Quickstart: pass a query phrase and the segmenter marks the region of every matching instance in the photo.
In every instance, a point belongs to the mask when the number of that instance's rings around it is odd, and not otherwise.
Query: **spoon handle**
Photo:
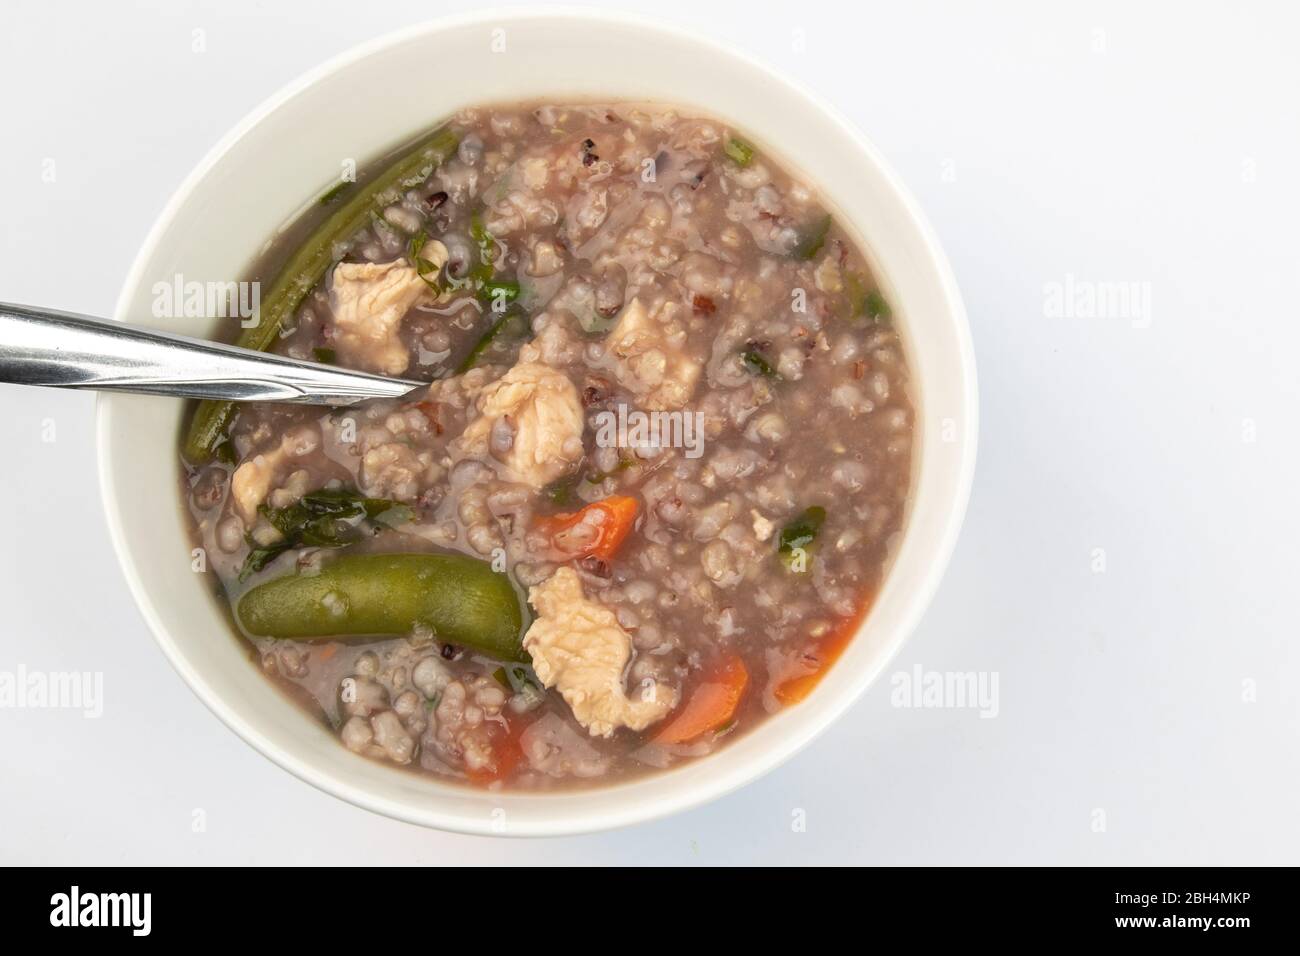
[[[363,373],[54,310],[0,303],[0,382],[29,385],[135,392],[203,399],[281,402],[338,406],[350,405],[371,398],[400,398],[425,383]]]

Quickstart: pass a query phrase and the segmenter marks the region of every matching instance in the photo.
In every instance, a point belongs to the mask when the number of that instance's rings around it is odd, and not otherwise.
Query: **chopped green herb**
[[[226,438],[215,447],[214,452],[214,457],[219,461],[225,464],[233,466],[237,460],[237,454],[232,439]]]
[[[536,691],[541,690],[541,684],[532,668],[524,664],[509,664],[500,668],[493,676],[511,691],[516,693],[523,692],[530,689]]]
[[[479,263],[469,271],[469,277],[478,285],[491,281],[495,273],[494,262],[496,254],[496,244],[494,239],[485,227],[480,214],[476,213],[471,216],[470,235],[478,248]]]
[[[891,318],[891,310],[888,303],[879,291],[873,290],[865,295],[863,302],[863,312],[870,318],[879,323],[887,323]]]
[[[878,290],[867,290],[865,277],[857,271],[847,271],[844,275],[843,305],[839,310],[840,314],[849,319],[855,319],[862,315],[877,323],[888,323],[891,317],[891,311],[887,301]]]
[[[542,495],[555,504],[562,506],[567,505],[573,500],[576,487],[580,476],[575,473],[556,480],[542,489]]]
[[[456,374],[461,374],[476,366],[495,341],[504,334],[517,334],[521,337],[526,337],[531,331],[531,324],[526,316],[517,312],[507,312],[494,321],[456,370]]]
[[[408,258],[414,263],[418,258],[423,248],[426,244],[428,240],[427,234],[421,229],[411,238],[408,244]]]
[[[740,167],[748,167],[752,161],[754,153],[753,147],[739,138],[730,138],[724,146],[724,153]]]
[[[417,273],[434,292],[440,292],[441,288],[438,280],[439,266],[432,261],[422,256],[421,253],[429,238],[424,231],[420,230],[408,241],[407,256]]]
[[[251,550],[247,556],[240,572],[239,579],[244,580],[248,575],[260,571],[288,548],[278,546],[258,547]]]
[[[807,261],[815,257],[822,249],[832,224],[832,219],[831,215],[826,215],[807,230],[796,246],[793,253],[795,258]]]
[[[470,232],[471,237],[479,247],[481,255],[489,261],[493,258],[495,250],[492,237],[485,227],[480,213],[476,212],[471,215]]]
[[[865,286],[862,275],[855,271],[847,271],[843,278],[843,298],[841,306],[837,310],[837,314],[846,319],[854,319],[860,314],[865,295]]]
[[[607,472],[594,471],[586,477],[586,481],[593,484],[599,484],[616,474],[625,470],[632,466],[634,462],[631,457],[620,457],[618,462],[614,468]]]
[[[352,182],[344,180],[337,183],[320,196],[319,201],[320,205],[327,205],[331,203],[341,195]]]
[[[810,506],[780,532],[778,539],[778,553],[787,565],[794,568],[797,557],[806,557],[825,520],[826,512],[822,506]],[[802,564],[797,570],[806,570],[806,560]]]
[[[420,277],[433,292],[438,293],[442,291],[438,278],[439,269],[436,264],[423,258],[418,258],[415,263],[416,270]]]
[[[336,361],[336,353],[335,349],[327,347],[318,347],[313,349],[313,356],[317,362],[325,364],[334,364]]]
[[[779,379],[779,375],[774,367],[755,345],[750,345],[741,354],[741,359],[747,370],[754,374],[758,374],[771,379]]]
[[[521,290],[520,284],[516,281],[508,280],[491,280],[483,283],[478,292],[479,299],[491,305],[496,312],[504,311],[506,305],[514,301],[519,297]]]

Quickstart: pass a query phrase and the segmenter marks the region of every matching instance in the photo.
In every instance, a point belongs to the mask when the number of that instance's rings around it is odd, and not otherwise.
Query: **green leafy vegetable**
[[[422,228],[413,235],[408,243],[407,252],[408,259],[414,264],[419,257],[423,247],[427,244],[428,236]]]
[[[496,244],[494,239],[485,227],[480,213],[474,213],[471,218],[470,236],[478,248],[479,263],[469,270],[468,278],[474,282],[477,287],[492,280],[495,274],[494,262],[496,253]]]
[[[288,548],[277,546],[253,547],[247,555],[239,574],[239,580],[243,581],[251,574],[260,571]]]
[[[519,297],[521,290],[520,284],[516,281],[510,280],[490,280],[483,283],[478,291],[478,297],[498,312],[503,311],[507,305],[513,302]]]
[[[847,319],[855,319],[861,312],[866,293],[863,276],[855,271],[848,271],[844,274],[843,283],[844,287],[842,307],[837,310],[838,314]]]
[[[797,560],[806,557],[826,518],[825,508],[819,506],[810,506],[780,532],[778,539],[778,553],[786,564],[796,570],[805,570],[806,563]]]
[[[504,334],[517,335],[522,338],[531,333],[531,325],[527,317],[521,313],[511,311],[504,314],[494,321],[456,370],[456,374],[462,374],[476,366],[496,340]]]
[[[780,376],[774,367],[762,353],[756,345],[750,344],[741,354],[741,359],[747,370],[754,374],[758,374],[771,379],[779,380]]]
[[[435,292],[440,292],[441,288],[438,279],[439,266],[420,254],[427,243],[429,236],[421,229],[411,239],[408,244],[407,255],[409,260],[422,280]]]
[[[542,489],[542,495],[554,504],[562,506],[567,505],[574,500],[574,495],[580,476],[577,472],[561,478],[549,484]]]
[[[429,234],[422,229],[410,238],[412,239],[407,244],[407,256],[416,272],[424,280],[424,284],[437,293],[443,289],[438,283],[438,264],[423,257],[420,253],[429,242]]]
[[[415,514],[408,506],[391,500],[365,497],[354,489],[323,489],[309,493],[291,505],[281,508],[260,507],[259,512],[281,535],[280,540],[268,545],[258,544],[249,534],[248,541],[252,548],[240,572],[240,580],[262,569],[281,553],[300,547],[339,548],[360,540],[367,535],[412,520]]]
[[[510,664],[500,669],[507,682],[507,686],[516,693],[528,690],[540,691],[542,687],[541,682],[531,667],[525,664]]]
[[[857,271],[847,271],[844,275],[843,305],[839,312],[844,318],[853,319],[863,316],[877,323],[887,323],[891,316],[891,310],[883,295],[877,290],[868,290],[864,276]]]
[[[876,322],[885,323],[891,319],[891,310],[888,303],[879,291],[874,290],[867,293],[863,301],[863,313]]]
[[[335,349],[327,347],[318,347],[313,349],[313,355],[317,362],[325,364],[334,364],[336,361],[336,353]]]
[[[815,257],[823,247],[832,223],[831,215],[826,215],[806,231],[796,246],[793,253],[795,258],[807,261]]]

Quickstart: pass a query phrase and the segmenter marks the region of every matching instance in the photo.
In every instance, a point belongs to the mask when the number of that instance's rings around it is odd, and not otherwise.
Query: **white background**
[[[586,838],[518,842],[441,834],[371,815],[313,790],[257,755],[210,715],[161,658],[128,596],[105,532],[94,471],[93,396],[0,386],[0,498],[7,517],[0,557],[0,669],[103,671],[106,713],[97,721],[59,710],[0,710],[0,861],[84,863],[1231,863],[1300,862],[1296,799],[1300,780],[1297,384],[1300,242],[1300,19],[1293,4],[1169,4],[913,3],[710,3],[655,0],[627,6],[732,42],[823,94],[862,127],[917,194],[945,244],[967,301],[978,355],[982,406],[980,462],[965,530],[941,591],[896,668],[998,673],[999,715],[892,707],[889,682],[877,683],[838,725],[790,763],[739,793],[673,820]],[[471,2],[113,3],[5,0],[0,28],[0,298],[107,315],[150,223],[189,169],[242,115],[301,72],[352,45],[411,22],[479,5]],[[1075,281],[1149,283],[1151,319],[1049,317],[1045,285]],[[193,30],[205,30],[206,52],[192,52]],[[207,832],[192,832],[194,810],[205,811]],[[805,811],[807,832],[792,832],[795,811]]]

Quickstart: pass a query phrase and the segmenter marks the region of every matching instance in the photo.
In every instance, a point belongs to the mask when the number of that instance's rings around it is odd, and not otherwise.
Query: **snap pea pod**
[[[363,186],[310,234],[283,268],[262,300],[256,325],[243,329],[235,345],[259,351],[267,350],[276,339],[282,327],[335,260],[335,245],[349,238],[369,222],[378,205],[396,198],[400,191],[421,183],[457,149],[458,137],[451,129],[441,128],[417,142],[384,170]],[[186,460],[195,465],[210,461],[234,414],[234,404],[228,401],[201,401],[190,423],[182,451]]]
[[[522,615],[519,600],[506,574],[494,571],[489,563],[462,555],[444,554],[368,554],[339,556],[316,572],[288,574],[250,589],[238,602],[237,615],[245,631],[256,636],[305,639],[408,634],[419,625],[431,629],[441,641],[467,646],[504,661],[527,660],[522,649]]]

